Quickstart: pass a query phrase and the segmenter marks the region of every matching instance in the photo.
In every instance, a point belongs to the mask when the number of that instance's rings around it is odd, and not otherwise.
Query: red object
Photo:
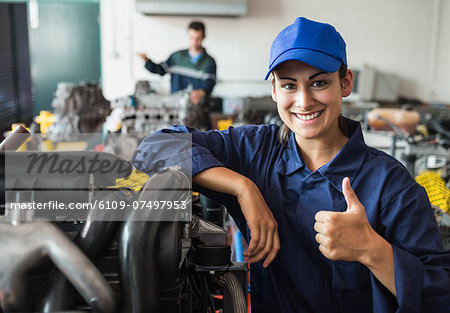
[[[103,144],[99,144],[95,146],[94,151],[101,152],[103,152],[105,147]]]

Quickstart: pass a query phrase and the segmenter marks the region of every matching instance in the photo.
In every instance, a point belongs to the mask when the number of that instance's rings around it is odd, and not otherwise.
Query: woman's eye
[[[282,88],[289,90],[293,90],[296,89],[296,85],[294,84],[284,84],[283,83]]]
[[[312,83],[312,87],[322,87],[326,85],[327,85],[327,81],[323,80],[317,80],[319,81],[315,81]]]

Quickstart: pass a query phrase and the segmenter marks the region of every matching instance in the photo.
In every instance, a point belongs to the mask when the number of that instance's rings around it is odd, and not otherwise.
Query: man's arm
[[[204,97],[205,99],[206,94],[205,90],[201,89],[195,89],[197,90],[193,90],[190,94],[190,101],[195,105],[197,105]]]
[[[143,53],[137,53],[137,54],[145,63],[145,68],[149,71],[153,73],[158,74],[162,76],[166,74],[167,72],[167,61],[159,64],[157,64],[152,61]]]
[[[197,104],[205,97],[211,93],[216,83],[216,72],[217,68],[216,65],[215,60],[211,58],[210,63],[205,72],[205,77],[201,82],[199,88],[192,91],[190,97],[190,99],[193,104]]]

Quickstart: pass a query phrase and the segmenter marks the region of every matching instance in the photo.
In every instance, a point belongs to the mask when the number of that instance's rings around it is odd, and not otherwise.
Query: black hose
[[[119,243],[119,257],[123,297],[122,312],[127,313],[137,313],[146,312],[157,313],[161,312],[161,288],[162,282],[160,274],[161,267],[158,262],[160,235],[163,223],[169,217],[175,218],[175,216],[167,216],[167,212],[161,209],[155,210],[148,209],[144,210],[134,210],[122,227]],[[162,200],[179,201],[189,199],[191,194],[189,182],[181,171],[170,170],[151,177],[140,192],[138,203]],[[170,200],[166,190],[170,190]]]
[[[74,241],[89,259],[94,261],[101,257],[107,248],[108,248],[115,237],[120,222],[116,221],[100,221],[98,217],[92,221],[88,220],[77,236]],[[42,303],[41,308],[41,312],[56,312],[66,310],[70,310],[75,307],[77,299],[77,292],[73,286],[68,282],[64,275],[58,272],[52,279],[51,283]],[[119,201],[124,200],[125,195],[120,191],[99,194],[103,197],[98,200],[108,201]],[[104,213],[101,211],[97,211],[93,210],[89,215],[93,214]]]
[[[450,138],[450,131],[449,131],[442,126],[437,120],[432,119],[430,122],[431,126],[440,134],[448,138]]]
[[[384,122],[392,128],[405,142],[409,143],[409,141],[408,139],[400,129],[394,124],[388,120],[384,118],[378,114],[377,113],[376,117]]]
[[[122,308],[122,312],[131,313],[151,312],[156,313],[160,313],[159,274],[157,264],[157,250],[159,246],[157,243],[158,234],[160,226],[160,222],[156,221],[127,221],[122,227],[119,245],[119,254],[121,277],[121,284],[123,296]]]

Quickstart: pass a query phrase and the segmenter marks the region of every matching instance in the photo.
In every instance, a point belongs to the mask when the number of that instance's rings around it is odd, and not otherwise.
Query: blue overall
[[[137,154],[134,163],[137,168],[147,173],[160,163],[165,166],[178,165],[193,175],[212,167],[225,166],[249,178],[258,186],[278,224],[281,248],[274,262],[265,270],[261,262],[251,265],[251,288],[252,312],[260,313],[327,312],[359,313],[370,312],[450,312],[450,251],[444,252],[439,232],[426,192],[413,179],[402,164],[390,156],[365,144],[359,123],[346,119],[350,136],[348,141],[340,151],[330,162],[313,172],[306,167],[297,146],[293,132],[284,147],[278,140],[279,127],[272,125],[243,126],[221,131],[202,132],[185,126],[174,126],[161,132],[166,133],[175,132],[190,133],[192,137],[192,169],[189,164],[191,156],[186,150],[190,150],[191,142],[183,141],[165,142],[156,138],[162,134],[152,134],[143,141],[138,149],[147,153]],[[330,261],[320,253],[313,228],[315,214],[320,210],[345,211],[347,207],[341,188],[342,179],[348,175],[351,185],[366,211],[367,217],[373,229],[393,246],[397,299],[372,275],[368,268],[358,262]],[[218,193],[197,186],[201,192],[225,205],[245,237],[249,240],[249,232],[237,201],[233,196]]]

